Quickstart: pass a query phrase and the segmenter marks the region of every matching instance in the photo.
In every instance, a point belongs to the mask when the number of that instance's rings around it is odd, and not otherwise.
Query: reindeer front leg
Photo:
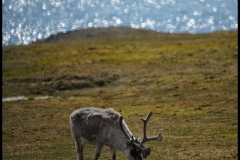
[[[110,147],[110,151],[112,156],[112,160],[116,160],[116,149],[114,147]]]
[[[100,155],[102,149],[104,145],[104,144],[98,141],[97,144],[97,146],[95,156],[95,160],[97,160]]]

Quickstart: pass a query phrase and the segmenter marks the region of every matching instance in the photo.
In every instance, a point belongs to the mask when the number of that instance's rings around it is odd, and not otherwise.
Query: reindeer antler
[[[119,118],[119,124],[121,129],[127,138],[131,141],[131,140],[133,137],[133,135],[130,136],[128,135],[123,127],[123,123],[122,125],[123,121],[123,117],[121,115]],[[131,138],[131,136],[132,136],[132,137]]]
[[[133,135],[128,135],[126,131],[123,126],[123,118],[121,115],[119,118],[119,124],[121,129],[127,138],[128,139],[128,143],[134,145],[137,149],[138,147],[139,152],[140,150],[141,152],[142,153],[144,158],[145,158],[149,155],[151,151],[150,148],[146,148],[142,145],[140,143],[137,139],[134,139]]]
[[[142,140],[140,141],[136,139],[134,139],[133,135],[128,135],[126,131],[123,126],[123,118],[121,115],[119,118],[119,124],[121,129],[125,135],[129,140],[129,143],[132,144],[141,151],[141,152],[143,156],[143,158],[145,158],[149,155],[150,155],[151,150],[148,146],[148,148],[145,148],[143,145],[146,141],[157,140],[161,141],[162,139],[161,133],[157,134],[159,135],[155,137],[150,137],[148,138],[146,134],[146,129],[147,123],[152,114],[152,111],[150,111],[146,119],[140,118],[142,119],[144,123],[143,124],[143,132],[144,136]]]
[[[147,118],[145,119],[141,118],[143,122],[143,136],[144,136],[140,143],[141,145],[148,141],[155,140],[161,141],[162,139],[161,133],[159,132],[158,136],[152,137],[147,137],[146,133],[146,129],[148,121],[150,118],[153,112],[151,110],[148,114]]]

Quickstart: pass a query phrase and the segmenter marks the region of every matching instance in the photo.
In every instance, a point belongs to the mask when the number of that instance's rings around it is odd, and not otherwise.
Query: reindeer
[[[147,123],[153,112],[150,111],[146,119],[141,118],[143,122],[143,138],[136,139],[131,132],[120,114],[112,109],[113,108],[107,109],[102,109],[91,107],[87,108],[83,108],[75,110],[70,116],[70,127],[75,140],[75,144],[77,155],[77,160],[83,160],[83,150],[86,143],[92,144],[92,142],[96,142],[95,144],[97,145],[95,155],[95,160],[97,160],[104,145],[110,146],[111,157],[112,155],[112,160],[116,160],[116,149],[124,153],[128,160],[142,160],[142,155],[145,159],[149,154],[150,156],[151,149],[143,146],[144,143],[148,141],[155,140],[161,141],[162,139],[161,133],[158,134],[158,136],[148,138],[146,134],[146,129]]]

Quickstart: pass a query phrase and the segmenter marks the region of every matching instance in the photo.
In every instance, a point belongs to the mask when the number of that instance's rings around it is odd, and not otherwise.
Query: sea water
[[[79,29],[94,27],[127,26],[134,28],[148,29],[160,32],[177,33],[181,33],[183,32],[196,34],[199,33],[206,33],[221,30],[238,30],[238,0],[2,0],[2,46],[11,45],[27,44],[37,40],[46,38],[53,34]]]

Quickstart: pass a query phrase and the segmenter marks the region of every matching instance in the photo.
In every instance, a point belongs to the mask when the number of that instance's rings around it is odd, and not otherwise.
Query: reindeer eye
[[[128,141],[126,144],[127,144],[127,147],[129,147],[132,143]]]

